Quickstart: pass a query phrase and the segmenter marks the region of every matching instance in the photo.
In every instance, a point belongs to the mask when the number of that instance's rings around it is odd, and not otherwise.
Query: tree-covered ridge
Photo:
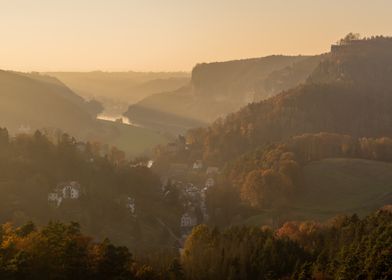
[[[3,224],[0,228],[0,279],[134,279],[132,268],[133,262],[132,257],[127,248],[115,246],[107,240],[100,243],[95,243],[91,237],[82,234],[78,224],[74,223],[67,224],[55,223],[49,223],[49,225],[43,228],[37,229],[35,225],[31,223],[15,228],[10,224]]]
[[[207,161],[221,164],[242,154],[267,143],[284,140],[292,136],[308,133],[328,132],[346,134],[358,137],[373,137],[392,136],[391,126],[392,112],[389,105],[392,101],[392,85],[390,81],[392,58],[391,48],[369,48],[360,46],[359,51],[329,54],[312,73],[305,84],[286,91],[272,98],[256,103],[250,104],[239,111],[217,121],[208,128],[191,130],[188,134],[188,142],[196,158],[203,158]],[[377,45],[377,40],[367,42],[369,46]]]
[[[78,224],[73,222],[66,224],[58,222],[51,222],[45,227],[37,227],[30,222],[16,228],[9,223],[0,225],[0,278],[5,280],[24,279],[46,279],[50,280],[59,279],[69,280],[108,279],[138,280],[147,279],[167,279],[172,275],[177,275],[175,270],[169,266],[165,268],[164,276],[158,275],[158,270],[154,271],[152,267],[142,262],[137,262],[127,247],[117,246],[106,239],[101,242],[97,242],[91,237],[82,233]]]
[[[187,279],[390,279],[392,275],[391,265],[392,255],[392,214],[387,206],[385,210],[381,210],[363,219],[359,219],[356,215],[337,217],[324,224],[312,222],[288,222],[275,232],[270,230],[251,227],[233,228],[222,231],[210,229],[204,226],[197,227],[188,238],[182,258],[183,266]]]
[[[6,222],[11,221],[19,225],[31,220],[39,225],[46,224],[49,220],[78,221],[88,233],[101,240],[106,237],[120,244],[127,245],[139,250],[145,249],[149,250],[155,246],[161,246],[172,245],[173,240],[165,237],[168,232],[158,223],[157,219],[163,220],[174,228],[177,224],[177,211],[162,200],[159,178],[151,172],[149,168],[142,166],[133,166],[125,157],[124,153],[113,147],[108,151],[104,151],[104,147],[96,143],[84,143],[78,141],[64,133],[57,139],[52,140],[38,131],[33,135],[21,135],[14,137],[9,137],[6,129],[1,129],[0,138],[0,222]],[[48,195],[54,192],[61,182],[76,181],[81,186],[79,199],[66,199],[56,208],[48,202]],[[135,201],[135,213],[131,213],[127,203],[128,198]]]
[[[230,115],[226,119],[218,121],[208,128],[190,131],[187,138],[197,158],[203,158],[208,161],[220,164],[264,144],[283,140],[293,136],[305,133],[317,133],[322,131],[352,135],[358,137],[371,137],[392,136],[390,122],[392,115],[389,105],[392,101],[392,94],[388,91],[382,93],[371,88],[357,87],[344,83],[337,84],[308,84],[263,102],[249,105],[237,113]]]

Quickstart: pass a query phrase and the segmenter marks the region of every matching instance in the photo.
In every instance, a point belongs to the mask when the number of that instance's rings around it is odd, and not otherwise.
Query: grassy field
[[[277,217],[274,220],[324,220],[340,214],[349,214],[356,213],[360,215],[365,215],[386,204],[392,203],[392,164],[383,162],[358,159],[334,158],[311,163],[304,167],[305,186],[301,192],[298,192],[291,205],[285,209],[280,211],[266,211],[248,219],[245,223],[258,225],[265,224],[271,224],[271,216]]]

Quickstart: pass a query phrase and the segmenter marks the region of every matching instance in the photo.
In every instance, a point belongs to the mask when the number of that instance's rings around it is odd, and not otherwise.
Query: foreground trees
[[[198,226],[193,232],[186,242],[183,258],[183,265],[188,279],[278,279],[290,274],[294,271],[297,264],[303,262],[307,257],[307,253],[296,243],[286,238],[276,238],[272,231],[249,227],[233,228],[221,232],[209,229],[205,226]]]
[[[361,220],[356,215],[337,217],[328,222],[323,224],[312,222],[288,222],[275,232],[270,230],[251,227],[232,228],[223,231],[213,230],[205,226],[200,226],[194,229],[185,244],[185,251],[182,257],[183,265],[187,279],[352,279],[392,279],[392,212],[387,208],[365,218]]]
[[[229,228],[221,231],[202,225],[196,227],[186,241],[184,250],[179,259],[177,255],[161,254],[160,259],[168,259],[165,265],[158,265],[153,255],[147,255],[142,259],[135,260],[126,247],[115,246],[107,239],[101,242],[94,242],[92,238],[81,233],[79,225],[75,223],[64,224],[55,222],[49,223],[46,227],[38,229],[31,222],[17,228],[9,224],[0,225],[0,279],[159,279],[181,280],[239,279],[392,279],[392,207],[388,206],[363,219],[354,216],[339,216],[325,223],[308,222],[288,222],[275,232],[270,229],[245,226]]]
[[[0,229],[0,279],[47,279],[133,279],[132,263],[133,264],[132,256],[125,247],[116,247],[107,240],[100,243],[94,243],[90,237],[83,235],[80,231],[79,225],[75,223],[66,224],[56,223],[50,223],[47,227],[37,230],[33,224],[30,223],[14,229],[10,224],[4,224]]]

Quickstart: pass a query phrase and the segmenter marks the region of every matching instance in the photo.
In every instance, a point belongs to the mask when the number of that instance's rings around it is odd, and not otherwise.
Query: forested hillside
[[[361,220],[356,215],[348,216],[338,216],[325,223],[305,222],[288,222],[275,231],[268,228],[244,227],[234,227],[221,231],[203,226],[196,227],[186,241],[184,251],[180,258],[164,254],[157,263],[153,253],[141,259],[135,258],[127,248],[113,245],[109,240],[95,242],[88,236],[82,234],[78,224],[49,223],[46,227],[37,227],[31,222],[15,228],[10,224],[0,225],[0,278],[5,279],[42,279],[42,275],[50,279],[163,279],[184,280],[227,279],[354,279],[359,277],[363,279],[388,279],[392,277],[391,262],[392,256],[391,247],[392,221],[391,206],[387,206]]]
[[[188,142],[194,147],[194,151],[199,151],[198,158],[217,163],[222,163],[243,153],[269,142],[277,141],[305,133],[330,132],[348,134],[357,137],[371,137],[392,136],[392,112],[390,108],[392,101],[392,84],[390,80],[392,73],[392,53],[385,43],[378,47],[378,39],[363,40],[365,47],[359,46],[350,51],[350,46],[346,47],[347,51],[332,53],[318,66],[310,76],[305,84],[289,90],[267,100],[251,104],[221,120],[217,121],[208,128],[191,131],[188,136]]]
[[[391,265],[392,253],[391,249],[392,217],[389,206],[363,219],[359,219],[357,215],[347,216],[338,216],[323,224],[312,222],[290,222],[285,224],[275,232],[267,228],[262,229],[252,227],[232,228],[222,231],[215,230],[202,226],[195,229],[187,240],[183,257],[183,266],[187,279],[323,279],[389,279],[392,275]]]
[[[81,143],[66,134],[52,142],[44,135],[37,131],[33,136],[23,135],[10,137],[6,129],[1,129],[0,140],[0,222],[12,222],[17,226],[31,220],[39,226],[55,220],[79,222],[85,230],[100,241],[107,237],[119,244],[126,245],[138,251],[147,250],[156,247],[172,245],[175,241],[167,235],[167,231],[157,220],[164,221],[175,229],[177,225],[178,215],[176,205],[165,205],[161,195],[161,184],[159,178],[150,171],[147,167],[139,166],[132,167],[122,151],[113,148],[104,156],[103,147],[96,143]],[[69,194],[64,190],[59,193],[58,188],[64,184],[77,185]]]

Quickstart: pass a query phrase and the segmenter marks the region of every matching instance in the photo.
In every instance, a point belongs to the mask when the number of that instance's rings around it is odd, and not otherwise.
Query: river
[[[128,118],[121,115],[111,115],[103,113],[104,114],[99,114],[97,117],[97,119],[102,120],[114,122],[116,122],[128,125],[137,126],[139,126],[131,122]]]

